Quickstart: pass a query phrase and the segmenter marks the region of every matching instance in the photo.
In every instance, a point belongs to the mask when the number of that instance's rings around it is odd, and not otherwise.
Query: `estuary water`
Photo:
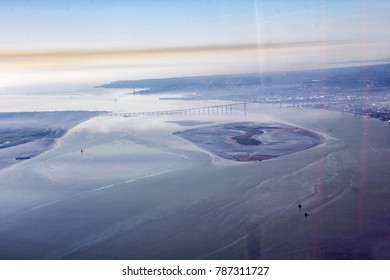
[[[231,114],[207,115],[177,115],[125,117],[94,117],[70,129],[51,150],[0,172],[0,259],[6,259],[362,259],[388,259],[390,250],[390,177],[387,163],[390,156],[390,126],[375,119],[336,112],[247,103],[247,110],[237,107]],[[309,149],[261,162],[237,162],[220,158],[172,134],[178,131],[217,123],[242,122],[278,122],[320,133],[325,139],[324,143]],[[223,101],[160,100],[158,96],[142,96],[110,91],[105,91],[88,95],[59,95],[45,96],[46,106],[42,106],[42,97],[33,96],[7,99],[8,105],[13,111],[26,110],[21,100],[31,97],[30,110],[78,110],[82,109],[125,112],[191,108],[227,103]],[[195,121],[193,126],[179,125],[183,122]]]

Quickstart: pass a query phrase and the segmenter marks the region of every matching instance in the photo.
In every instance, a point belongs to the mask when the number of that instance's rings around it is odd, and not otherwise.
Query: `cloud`
[[[254,43],[241,44],[221,45],[189,46],[165,48],[126,49],[90,49],[68,50],[49,50],[27,51],[4,51],[0,52],[0,62],[9,64],[13,67],[35,65],[33,66],[51,65],[56,64],[63,65],[73,64],[79,62],[88,62],[93,63],[129,60],[145,60],[158,57],[179,57],[185,55],[206,55],[219,53],[221,54],[238,53],[248,51],[261,51],[277,49],[311,47],[342,43],[341,41],[335,42],[327,42],[315,41],[313,42],[297,42],[275,43],[258,44]]]

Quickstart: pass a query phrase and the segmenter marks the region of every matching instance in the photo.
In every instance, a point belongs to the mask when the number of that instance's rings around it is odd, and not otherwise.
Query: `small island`
[[[324,141],[323,137],[313,132],[284,124],[278,123],[265,123],[242,122],[238,123],[220,124],[204,127],[175,132],[174,135],[181,137],[218,156],[226,159],[244,162],[251,161],[260,161],[289,154],[310,148],[316,146]]]

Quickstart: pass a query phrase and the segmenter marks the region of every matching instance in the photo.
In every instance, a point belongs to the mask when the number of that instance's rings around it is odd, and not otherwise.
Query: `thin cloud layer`
[[[6,51],[0,52],[0,61],[3,63],[11,63],[15,66],[24,66],[28,64],[32,65],[59,64],[70,64],[87,61],[92,62],[109,62],[125,58],[130,59],[145,59],[151,56],[154,58],[167,56],[172,57],[184,55],[196,55],[221,53],[219,54],[237,53],[249,51],[258,51],[295,48],[314,47],[347,43],[341,41],[327,42],[318,42],[296,42],[278,43],[256,44],[252,43],[244,44],[220,45],[202,46],[189,46],[165,48],[126,49],[100,49],[60,50],[19,51]]]

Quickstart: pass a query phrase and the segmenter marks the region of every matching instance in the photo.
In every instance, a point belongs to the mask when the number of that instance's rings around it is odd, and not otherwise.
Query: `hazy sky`
[[[184,0],[81,1],[49,1],[0,1],[0,86],[30,84],[86,82],[90,84],[122,79],[213,74],[320,68],[339,61],[390,59],[390,1],[363,1],[355,0],[315,1],[283,0],[263,1],[229,0],[221,1]]]

